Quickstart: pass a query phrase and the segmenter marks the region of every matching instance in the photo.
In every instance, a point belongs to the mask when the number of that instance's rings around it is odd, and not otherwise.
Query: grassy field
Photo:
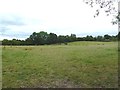
[[[67,45],[55,45],[35,46],[8,46],[2,47],[2,87],[4,88],[15,87],[13,88],[27,87],[27,88],[31,87],[35,88],[44,87],[81,87],[86,88],[93,87],[91,88],[98,87],[117,87],[118,85],[118,47],[117,42],[87,42],[81,41],[83,42],[76,42],[70,43]]]

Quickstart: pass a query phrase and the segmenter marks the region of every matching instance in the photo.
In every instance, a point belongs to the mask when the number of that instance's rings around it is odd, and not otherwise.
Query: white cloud
[[[81,0],[0,0],[0,14],[4,15],[2,16],[6,15],[10,16],[11,15],[21,17],[23,21],[26,25],[22,26],[17,26],[9,25],[5,27],[10,28],[10,31],[18,33],[21,32],[29,33],[43,31],[52,32],[58,34],[65,34],[63,35],[74,33],[78,35],[79,35],[82,33],[93,33],[93,34],[97,32],[102,33],[107,33],[116,32],[117,35],[117,25],[114,26],[110,23],[112,19],[112,17],[106,17],[102,10],[101,12],[102,12],[99,17],[93,18],[93,17],[96,8],[92,8],[87,5]]]

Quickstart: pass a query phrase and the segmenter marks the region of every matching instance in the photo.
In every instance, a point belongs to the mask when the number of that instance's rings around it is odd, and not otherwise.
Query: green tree
[[[10,44],[9,40],[5,39],[3,40],[2,41],[2,45],[10,45]]]
[[[107,34],[105,35],[104,36],[105,41],[110,41],[111,40],[111,36]]]
[[[62,43],[66,42],[66,37],[62,35],[59,35],[58,38],[58,43]]]
[[[47,44],[48,35],[47,32],[42,31],[37,34],[38,35],[37,40],[39,43],[40,44],[45,45],[43,44]]]
[[[53,33],[51,33],[48,35],[48,39],[47,40],[48,44],[52,44],[57,43],[57,35]]]
[[[70,39],[70,41],[76,41],[76,35],[75,34],[71,34]]]
[[[103,41],[104,39],[105,38],[101,36],[97,36],[96,39],[98,41]]]
[[[26,41],[30,44],[31,43],[35,45],[42,45],[47,44],[48,35],[47,32],[42,31],[38,33],[35,32],[31,35],[30,36]]]
[[[86,41],[94,41],[94,40],[93,36],[91,36],[87,35],[85,38]]]

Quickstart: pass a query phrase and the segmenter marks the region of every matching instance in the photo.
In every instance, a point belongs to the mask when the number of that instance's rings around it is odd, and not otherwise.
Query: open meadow
[[[76,42],[68,43],[68,45],[63,45],[65,44],[59,45],[50,45],[30,46],[2,46],[2,87],[5,88],[11,88],[9,87],[16,88],[24,88],[28,87],[26,88],[56,87],[73,87],[88,88],[93,87],[91,88],[98,87],[114,87],[114,88],[118,86],[118,43],[116,42],[96,42],[83,41],[79,42]]]

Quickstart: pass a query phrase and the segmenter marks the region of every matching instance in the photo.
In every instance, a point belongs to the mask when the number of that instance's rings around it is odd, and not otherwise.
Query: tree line
[[[85,37],[76,37],[76,36],[75,34],[67,35],[59,35],[59,36],[54,33],[49,33],[49,34],[46,32],[42,31],[37,33],[35,32],[33,32],[32,35],[28,36],[30,37],[24,40],[20,40],[16,39],[8,40],[6,39],[2,40],[2,45],[45,45],[56,44],[60,44],[62,43],[67,44],[68,42],[81,41],[115,41],[120,40],[120,33],[119,31],[118,35],[114,36],[111,36],[107,34],[103,36],[98,36],[94,37],[90,35],[88,35]]]

